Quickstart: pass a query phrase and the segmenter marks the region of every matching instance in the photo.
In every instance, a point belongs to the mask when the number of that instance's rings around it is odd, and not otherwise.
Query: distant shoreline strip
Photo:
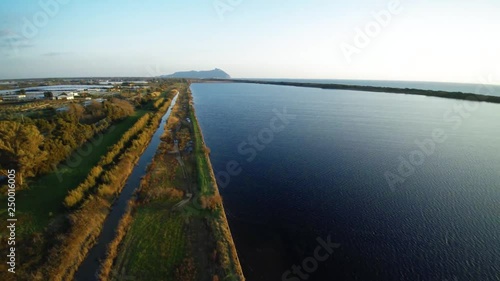
[[[369,92],[380,92],[400,94],[418,95],[451,99],[472,101],[494,103],[500,104],[500,96],[488,95],[477,93],[451,92],[447,91],[424,90],[420,89],[408,88],[381,87],[339,84],[321,83],[286,82],[255,80],[229,79],[204,79],[199,82],[219,82],[240,83],[263,84],[269,85],[288,86],[313,88],[343,90],[353,90]],[[477,89],[478,93],[481,88],[487,89],[489,85],[479,85]]]

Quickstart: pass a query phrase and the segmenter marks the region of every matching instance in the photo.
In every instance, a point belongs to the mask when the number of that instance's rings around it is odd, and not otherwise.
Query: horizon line
[[[361,81],[384,82],[406,82],[429,83],[456,84],[473,85],[485,85],[500,86],[500,83],[498,84],[475,82],[467,82],[445,81],[436,81],[414,80],[396,80],[376,79],[342,78],[289,78],[277,77],[269,78],[257,77],[253,78],[249,77],[232,77],[227,79],[251,80],[268,80],[272,79],[279,80],[340,80]],[[94,79],[117,78],[133,78],[152,79],[156,78],[165,79],[196,79],[200,80],[205,79],[211,79],[209,78],[169,78],[158,76],[69,76],[67,77],[42,77],[20,78],[0,78],[0,82],[11,81],[34,80],[64,79]]]

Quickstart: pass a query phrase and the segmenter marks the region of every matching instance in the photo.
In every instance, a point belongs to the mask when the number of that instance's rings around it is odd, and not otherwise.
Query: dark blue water
[[[500,280],[500,105],[468,102],[432,97],[249,84],[207,84],[192,84],[195,107],[219,182],[230,225],[247,280],[440,280]],[[321,244],[318,239],[328,239],[340,244],[325,261],[308,259]],[[276,118],[276,111],[283,113],[286,107],[289,118]],[[390,173],[392,186],[385,177]],[[293,274],[293,265],[301,266]],[[259,140],[252,147],[253,136]],[[233,167],[237,162],[242,170]],[[421,149],[416,142],[425,144]]]
[[[373,80],[363,80],[341,79],[259,79],[257,80],[272,81],[314,83],[337,84],[364,86],[386,87],[399,88],[407,88],[440,91],[458,92],[489,95],[496,96],[500,96],[500,85],[493,83],[496,82],[484,77],[479,77],[477,83],[456,83],[412,81],[395,81]]]

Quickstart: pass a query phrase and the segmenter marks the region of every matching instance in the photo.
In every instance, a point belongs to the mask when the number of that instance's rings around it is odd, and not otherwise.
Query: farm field
[[[171,202],[157,202],[138,209],[134,216],[134,222],[128,234],[123,242],[124,251],[122,251],[116,262],[117,272],[114,272],[116,280],[120,280],[120,273],[126,272],[126,275],[138,278],[139,276],[145,280],[160,280],[166,276],[171,276],[175,275],[176,266],[182,262],[186,254],[186,250],[185,227],[184,218],[180,216],[168,216],[168,207],[175,205]],[[169,243],[158,243],[158,241],[169,241]]]

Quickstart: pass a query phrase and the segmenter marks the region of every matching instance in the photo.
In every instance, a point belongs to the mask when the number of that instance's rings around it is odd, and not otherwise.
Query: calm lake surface
[[[500,280],[500,105],[460,101],[420,96],[264,85],[207,83],[191,85],[198,118],[211,153],[211,158],[221,189],[230,225],[246,277],[249,281],[294,280],[437,280],[441,281]],[[309,259],[327,238],[339,245],[325,262]],[[292,273],[294,265],[301,266],[300,272]],[[241,170],[233,168],[235,163],[240,164]],[[293,116],[283,117],[284,111]],[[253,137],[258,138],[252,147]],[[321,256],[327,252],[321,248]]]

